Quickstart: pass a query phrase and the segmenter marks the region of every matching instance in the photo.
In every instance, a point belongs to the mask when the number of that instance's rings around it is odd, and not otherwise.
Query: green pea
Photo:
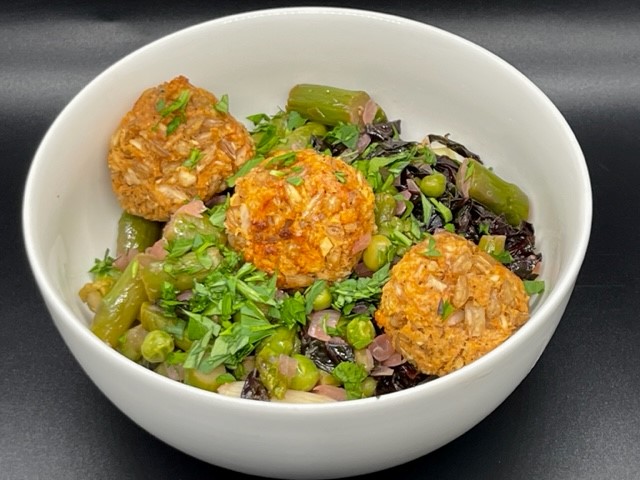
[[[286,327],[280,327],[275,330],[273,334],[265,339],[262,344],[262,348],[269,350],[270,354],[276,355],[281,354],[290,355],[294,350],[296,333],[294,329],[290,329]]]
[[[347,334],[346,332],[347,342],[356,349],[362,349],[371,343],[375,337],[376,334],[374,325],[371,321],[365,318],[356,318],[351,320],[347,326]]]
[[[331,292],[330,292],[329,288],[325,286],[315,298],[312,305],[314,311],[318,311],[327,309],[331,306],[332,298]]]
[[[155,330],[148,333],[143,340],[141,348],[141,352],[144,359],[152,363],[159,363],[167,359],[168,354],[174,350],[174,341],[172,336],[168,333],[162,330]]]
[[[366,267],[373,271],[377,271],[388,262],[388,255],[391,244],[389,238],[383,235],[378,234],[373,236],[369,244],[364,250],[362,259]]]
[[[362,382],[361,386],[362,398],[365,398],[373,396],[375,394],[377,386],[377,382],[374,378],[369,376]]]
[[[296,374],[290,379],[289,388],[294,390],[309,391],[317,384],[320,378],[320,371],[312,360],[301,354],[295,354],[291,357],[297,361]]]
[[[419,183],[419,187],[422,192],[427,196],[432,197],[438,197],[442,195],[445,191],[446,187],[446,178],[441,172],[435,172],[422,178]]]

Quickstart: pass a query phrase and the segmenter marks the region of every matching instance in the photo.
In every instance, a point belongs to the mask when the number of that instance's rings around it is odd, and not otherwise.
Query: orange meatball
[[[170,81],[144,91],[129,112],[124,116],[112,137],[108,155],[108,165],[110,170],[113,189],[123,209],[132,214],[156,221],[165,221],[181,206],[195,198],[205,201],[226,188],[226,179],[237,171],[244,162],[253,156],[254,148],[252,140],[246,128],[218,105],[219,99],[209,91],[193,86],[184,76],[178,76]]]
[[[383,288],[380,305],[375,314],[375,320],[391,339],[395,349],[425,374],[445,375],[477,359],[502,343],[529,318],[528,296],[520,278],[472,242],[458,235],[442,231],[413,246],[391,270],[390,278]]]
[[[338,158],[323,155],[310,149],[295,152],[281,153],[268,158],[237,180],[234,193],[231,197],[225,223],[230,244],[242,253],[245,260],[270,273],[278,272],[278,285],[283,288],[307,287],[317,279],[333,281],[348,277],[375,230],[373,190],[361,173]]]

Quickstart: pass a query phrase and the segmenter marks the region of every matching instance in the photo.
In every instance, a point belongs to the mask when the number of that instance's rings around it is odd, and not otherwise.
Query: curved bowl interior
[[[49,311],[69,348],[92,380],[124,413],[160,439],[198,458],[235,470],[266,476],[297,478],[330,478],[369,472],[396,465],[432,451],[468,430],[498,406],[526,376],[548,343],[567,304],[587,247],[591,223],[591,190],[585,162],[573,133],[553,104],[522,74],[486,50],[447,32],[409,20],[371,12],[314,7],[258,11],[211,21],[177,32],[136,51],[101,74],[77,95],[51,126],[33,160],[24,196],[24,232],[29,260]],[[531,320],[506,343],[473,364],[429,384],[380,398],[320,406],[272,404],[225,398],[170,381],[131,363],[98,341],[86,328],[91,317],[76,295],[93,260],[115,244],[115,227],[120,211],[112,192],[105,159],[110,135],[142,90],[180,74],[187,76],[193,84],[230,97],[230,112],[239,119],[258,112],[274,113],[285,102],[289,88],[299,82],[320,83],[366,90],[386,109],[389,118],[402,120],[404,138],[420,139],[428,133],[447,133],[477,153],[504,178],[518,184],[530,197],[539,250],[543,251],[546,291],[534,304]],[[382,429],[389,438],[378,444],[371,441]]]

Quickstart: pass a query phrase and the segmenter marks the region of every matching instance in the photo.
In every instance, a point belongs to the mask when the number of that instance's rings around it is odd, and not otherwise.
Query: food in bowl
[[[52,124],[34,157],[25,190],[24,213],[25,247],[37,282],[55,326],[83,370],[105,396],[133,422],[174,448],[214,465],[250,474],[278,478],[340,478],[387,469],[433,451],[471,429],[503,402],[535,366],[560,321],[569,300],[588,245],[592,209],[588,170],[574,134],[551,101],[519,71],[475,44],[428,25],[375,12],[313,7],[249,12],[206,22],[165,37],[119,61],[87,85]],[[465,367],[414,388],[358,400],[306,405],[269,401],[251,401],[212,393],[168,379],[121,355],[89,330],[92,315],[76,294],[87,278],[88,262],[110,246],[117,258],[115,229],[121,210],[113,193],[105,161],[110,137],[126,110],[144,89],[186,72],[195,84],[230,96],[231,111],[240,119],[284,103],[291,83],[316,82],[365,89],[379,99],[391,119],[401,118],[403,137],[422,140],[425,131],[448,132],[474,150],[505,179],[513,179],[528,195],[536,243],[544,255],[545,293],[532,301],[528,321],[498,347]],[[428,143],[440,158],[447,147],[431,134]],[[237,382],[224,384],[229,394],[241,391]],[[528,265],[527,256],[515,257],[511,265]],[[353,54],[354,39],[368,47]],[[317,31],[331,32],[318,44]],[[393,58],[393,69],[379,59]],[[371,441],[383,432],[385,441]],[[471,214],[481,216],[481,210],[473,207]]]
[[[254,128],[247,129],[229,113],[229,101],[190,84],[184,75],[144,92],[114,134],[108,160],[114,190],[122,208],[115,258],[106,253],[92,268],[93,279],[82,287],[79,295],[95,313],[91,329],[101,339],[131,360],[170,378],[201,389],[250,399],[311,403],[358,399],[406,389],[464,367],[500,344],[528,319],[530,297],[545,288],[537,278],[543,256],[536,249],[527,194],[485,166],[479,156],[446,135],[427,135],[421,142],[402,139],[400,120],[391,120],[367,92],[313,84],[299,84],[290,89],[285,110],[248,117]]]

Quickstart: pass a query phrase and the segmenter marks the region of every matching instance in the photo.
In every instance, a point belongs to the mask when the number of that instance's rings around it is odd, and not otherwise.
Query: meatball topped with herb
[[[457,234],[440,231],[412,247],[392,269],[388,283],[383,287],[380,305],[375,314],[375,320],[385,331],[398,351],[425,374],[444,375],[472,362],[501,344],[529,318],[528,299],[522,280],[503,265],[472,242]]]
[[[193,86],[185,76],[178,76],[170,81],[144,91],[128,113],[124,116],[112,137],[108,155],[108,161],[113,189],[123,209],[131,214],[155,221],[165,221],[181,206],[195,198],[205,201],[226,188],[226,181],[254,152],[253,142],[246,128],[228,113],[228,97],[218,98],[207,90]]]
[[[375,228],[373,190],[361,173],[338,158],[323,155],[310,148],[294,152],[278,153],[266,159],[237,180],[227,213],[225,222],[230,244],[242,253],[245,259],[265,271],[278,274],[278,285],[282,288],[296,288],[308,286],[317,279],[333,281],[348,277],[371,238]]]

